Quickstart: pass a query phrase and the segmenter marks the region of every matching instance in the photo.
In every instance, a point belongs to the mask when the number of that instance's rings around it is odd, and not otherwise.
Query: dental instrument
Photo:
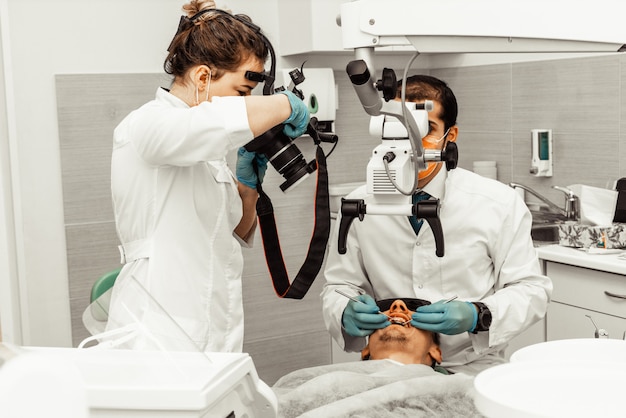
[[[335,289],[336,292],[345,297],[357,303],[365,304],[365,303],[354,297],[338,289]],[[379,310],[377,313],[380,314],[387,316],[390,320],[391,319],[390,317]]]
[[[446,304],[458,298],[458,295],[454,295],[456,296],[453,296],[442,302],[445,304]]]

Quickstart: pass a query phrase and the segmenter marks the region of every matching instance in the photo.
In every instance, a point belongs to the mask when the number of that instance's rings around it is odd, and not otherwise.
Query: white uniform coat
[[[122,263],[126,263],[114,286],[107,329],[113,329],[134,322],[140,323],[151,337],[134,339],[131,348],[197,349],[208,351],[241,352],[243,341],[243,316],[241,279],[243,263],[240,241],[232,234],[242,215],[242,207],[235,180],[224,158],[230,150],[236,149],[252,139],[243,97],[217,97],[192,108],[164,89],[158,89],[155,99],[129,114],[115,129],[111,171],[111,183],[117,233],[121,242]]]
[[[467,332],[452,336],[442,335],[443,366],[455,371],[474,373],[489,365],[503,361],[503,351],[507,342],[544,316],[551,296],[552,284],[548,277],[542,275],[536,252],[530,235],[531,215],[525,204],[515,191],[503,183],[485,178],[460,168],[447,172],[444,167],[423,190],[441,200],[440,216],[445,244],[445,255],[441,259],[435,255],[435,242],[430,226],[424,221],[417,237],[406,216],[365,215],[364,220],[355,219],[348,233],[346,254],[340,255],[337,250],[338,228],[341,216],[337,220],[331,239],[325,273],[326,283],[322,292],[324,320],[333,338],[347,351],[360,351],[366,343],[365,338],[351,337],[343,331],[341,321],[343,311],[349,300],[334,291],[337,287],[350,294],[367,293],[377,299],[401,297],[426,299],[433,302],[456,295],[461,301],[484,302],[494,315],[490,331],[473,334]],[[349,194],[348,198],[367,198],[365,185]]]

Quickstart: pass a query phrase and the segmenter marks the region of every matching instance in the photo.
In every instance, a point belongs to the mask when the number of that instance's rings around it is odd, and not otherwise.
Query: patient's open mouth
[[[402,315],[398,315],[400,316],[389,316],[389,320],[392,325],[398,325],[405,326],[409,324],[411,319]]]

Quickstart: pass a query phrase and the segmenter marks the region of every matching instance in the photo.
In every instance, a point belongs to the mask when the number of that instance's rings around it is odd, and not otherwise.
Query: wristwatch
[[[492,315],[488,307],[484,303],[478,302],[472,302],[477,307],[478,311],[478,318],[476,326],[472,333],[476,334],[478,332],[488,331],[490,327],[492,320]]]

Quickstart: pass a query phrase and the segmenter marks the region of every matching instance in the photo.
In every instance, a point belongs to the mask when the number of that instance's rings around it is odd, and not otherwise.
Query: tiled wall
[[[530,186],[560,204],[562,195],[549,186],[582,183],[601,187],[626,174],[625,151],[619,147],[626,134],[626,94],[621,94],[621,84],[626,85],[626,59],[618,56],[600,57],[434,70],[429,73],[448,82],[459,100],[459,165],[470,170],[475,160],[496,160],[498,167],[498,180],[505,182],[515,181]],[[111,74],[107,75],[70,75],[57,77],[57,89],[73,337],[74,346],[88,335],[81,321],[93,280],[118,266],[117,242],[110,203],[110,152],[112,130],[128,112],[153,97],[156,86],[168,84],[161,74]],[[257,234],[255,249],[245,249],[244,296],[246,337],[243,349],[251,354],[261,377],[270,384],[293,369],[328,363],[330,359],[329,340],[322,321],[319,294],[323,282],[320,277],[303,300],[282,300],[275,295],[267,271],[260,238]],[[367,161],[372,150],[381,140],[368,134],[369,118],[362,109],[344,72],[336,71],[335,78],[340,93],[335,130],[341,141],[327,162],[331,184],[364,180]],[[304,259],[312,231],[314,178],[309,179],[285,195],[277,187],[284,180],[270,168],[263,184],[273,201],[286,264],[293,278]],[[533,127],[553,129],[554,149],[554,177],[536,178],[530,175],[530,131]],[[302,138],[295,141],[308,161],[314,156],[311,141]]]

